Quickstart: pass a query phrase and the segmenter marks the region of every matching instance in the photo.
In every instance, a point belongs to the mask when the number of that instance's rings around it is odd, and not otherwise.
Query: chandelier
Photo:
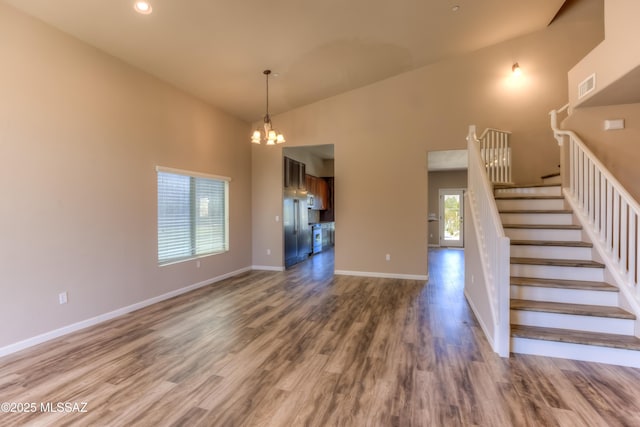
[[[276,131],[273,127],[269,113],[269,91],[268,80],[272,70],[266,70],[262,73],[266,76],[266,113],[264,117],[263,132],[258,128],[252,133],[251,143],[260,144],[263,139],[266,143],[266,145],[273,145],[286,142],[284,136]]]

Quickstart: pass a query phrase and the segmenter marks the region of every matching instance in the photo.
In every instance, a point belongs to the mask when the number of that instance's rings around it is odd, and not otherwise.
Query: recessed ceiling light
[[[455,12],[456,12],[460,10],[460,6],[459,5],[455,5],[452,7],[452,11]]]
[[[151,4],[147,1],[139,0],[141,1],[135,1],[134,6],[134,8],[138,13],[147,15],[152,13],[152,8]]]

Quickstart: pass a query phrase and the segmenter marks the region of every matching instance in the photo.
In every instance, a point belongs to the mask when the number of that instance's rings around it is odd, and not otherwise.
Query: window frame
[[[230,251],[229,238],[229,191],[231,179],[230,177],[160,166],[155,166],[156,176],[156,256],[157,262],[160,267],[224,253]],[[187,177],[194,180],[201,179],[211,180],[224,183],[224,249],[203,253],[196,253],[196,243],[194,239],[196,226],[194,218],[189,219],[190,233],[192,237],[190,247],[190,255],[170,258],[161,260],[159,251],[160,245],[160,229],[159,225],[160,215],[159,209],[160,195],[158,184],[158,177],[160,173],[179,175]],[[198,208],[196,205],[195,193],[190,190],[188,207],[190,212],[196,212]]]

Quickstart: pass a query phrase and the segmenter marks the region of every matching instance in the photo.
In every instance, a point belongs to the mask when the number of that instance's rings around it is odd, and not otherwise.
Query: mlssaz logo
[[[57,413],[84,413],[88,412],[87,407],[87,402],[46,402],[40,404],[40,412]]]

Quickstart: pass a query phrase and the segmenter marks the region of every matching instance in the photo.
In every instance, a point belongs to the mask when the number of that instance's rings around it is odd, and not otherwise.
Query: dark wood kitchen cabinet
[[[328,185],[325,179],[317,177],[310,175],[306,175],[306,183],[308,192],[314,196],[314,204],[313,209],[318,210],[325,210],[328,203]]]
[[[306,188],[309,194],[314,194],[313,187],[313,176],[309,175],[305,175],[305,178]]]
[[[326,177],[324,179],[327,185],[327,194],[325,208],[320,213],[320,221],[335,221],[334,208],[335,210],[335,202],[334,190],[335,186],[333,177]]]
[[[327,182],[322,178],[317,178],[317,189],[316,200],[319,200],[317,209],[321,210],[325,210],[327,207],[327,201],[328,195]]]

